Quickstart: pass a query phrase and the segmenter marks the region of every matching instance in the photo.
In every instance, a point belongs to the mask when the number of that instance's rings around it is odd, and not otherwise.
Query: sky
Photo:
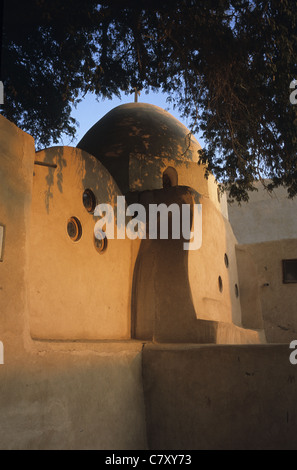
[[[91,94],[87,94],[77,106],[77,109],[73,108],[72,116],[80,123],[77,131],[76,137],[72,142],[69,136],[62,136],[62,137],[58,145],[71,146],[76,146],[81,139],[90,128],[107,113],[115,107],[122,104],[134,102],[134,93],[127,96],[123,93],[120,100],[118,97],[111,100],[103,100],[97,101],[95,96]],[[173,110],[173,104],[166,102],[167,96],[161,92],[157,93],[151,92],[147,94],[141,91],[138,101],[155,105],[160,107],[166,110],[170,113],[187,127],[189,126],[189,121],[181,117],[177,110]],[[202,139],[197,135],[195,136],[202,146],[203,144]]]

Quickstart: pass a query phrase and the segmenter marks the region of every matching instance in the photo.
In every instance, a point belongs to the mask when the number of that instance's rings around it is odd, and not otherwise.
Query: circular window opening
[[[239,289],[237,284],[235,284],[235,295],[237,299],[239,296]]]
[[[221,276],[219,276],[218,281],[219,291],[222,292],[223,290],[223,282]]]
[[[88,189],[86,189],[83,194],[83,204],[85,208],[89,213],[93,213],[96,207],[96,199],[95,195],[92,190]]]
[[[94,235],[94,244],[97,251],[98,252],[102,254],[106,249],[107,247],[107,238],[104,232],[100,230],[101,231],[96,231],[96,235]]]
[[[225,252],[224,259],[225,265],[228,269],[229,265],[229,259],[227,254]]]
[[[72,241],[79,241],[82,235],[82,227],[80,222],[76,217],[72,217],[68,220],[67,227],[67,232]]]

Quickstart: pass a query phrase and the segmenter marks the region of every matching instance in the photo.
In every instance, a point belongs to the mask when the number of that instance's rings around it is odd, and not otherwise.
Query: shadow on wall
[[[134,270],[132,294],[132,337],[143,340],[151,340],[163,342],[197,342],[196,323],[196,315],[192,300],[192,296],[188,276],[188,252],[183,250],[182,240],[142,240]]]
[[[153,340],[159,342],[191,343],[204,342],[211,337],[215,343],[216,329],[216,323],[198,320],[196,316],[188,274],[188,260],[189,252],[183,249],[184,239],[173,239],[170,230],[172,223],[171,216],[168,220],[169,240],[158,239],[154,240],[146,239],[142,240],[136,261],[134,271],[132,293],[132,337],[142,340]],[[190,204],[193,210],[193,193],[191,189],[186,187],[177,187],[162,190],[146,191],[140,195],[140,202],[146,207],[151,203],[169,205],[173,203],[181,204]],[[193,214],[191,214],[191,225],[193,220]]]
[[[47,185],[47,189],[45,193],[45,206],[48,214],[50,210],[50,201],[54,199],[53,188],[55,181],[56,177],[56,183],[59,191],[63,194],[63,169],[67,166],[67,162],[65,158],[63,158],[64,152],[64,147],[54,147],[46,151],[42,150],[36,153],[35,162],[42,162],[49,165],[54,165],[47,168],[47,175],[46,172],[46,166],[44,169],[45,173],[45,177]],[[46,160],[43,159],[44,154],[46,155]],[[56,168],[52,167],[56,164]]]
[[[46,183],[46,190],[44,196],[45,207],[48,215],[50,211],[51,201],[53,202],[55,190],[55,186],[62,195],[65,191],[64,184],[68,186],[68,191],[70,181],[65,181],[66,176],[65,171],[67,168],[67,173],[72,173],[73,184],[78,183],[82,191],[85,189],[91,189],[96,196],[96,204],[104,203],[108,203],[114,206],[116,205],[116,199],[120,192],[116,185],[103,165],[95,158],[87,153],[78,149],[70,147],[53,147],[36,153],[36,161],[52,166],[44,167],[44,175]]]

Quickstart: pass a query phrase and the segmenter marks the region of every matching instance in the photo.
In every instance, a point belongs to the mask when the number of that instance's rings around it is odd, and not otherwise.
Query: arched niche
[[[170,166],[163,172],[163,178],[162,176],[163,182],[163,187],[164,189],[175,186],[178,186],[178,174],[175,168],[174,168]]]

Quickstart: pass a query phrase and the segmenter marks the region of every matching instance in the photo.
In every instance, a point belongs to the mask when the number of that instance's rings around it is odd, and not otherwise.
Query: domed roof
[[[117,182],[122,191],[128,190],[129,182],[129,154],[139,155],[147,157],[175,158],[181,160],[198,162],[198,151],[201,147],[196,139],[190,133],[188,129],[169,113],[156,106],[143,103],[129,103],[114,108],[101,119],[89,130],[78,144],[77,147],[90,153],[103,163]]]

